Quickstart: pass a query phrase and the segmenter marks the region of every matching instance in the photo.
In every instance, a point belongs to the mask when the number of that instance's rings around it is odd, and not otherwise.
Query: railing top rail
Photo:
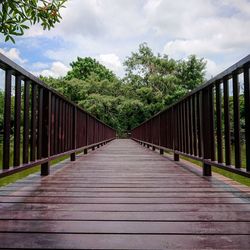
[[[104,125],[114,130],[114,128],[113,128],[97,118],[84,109],[67,98],[57,91],[47,85],[41,80],[37,77],[30,73],[29,72],[1,53],[0,54],[0,68],[1,68],[5,70],[11,69],[9,70],[14,70],[14,75],[21,75],[25,78],[34,82],[44,88],[47,89],[60,98],[65,101],[76,107],[82,111],[86,113],[93,118],[97,120]]]
[[[221,80],[225,77],[228,79],[232,77],[232,73],[236,71],[238,72],[236,73],[242,73],[243,68],[245,64],[250,63],[250,54],[245,57],[225,70],[209,80],[199,86],[185,95],[177,101],[170,105],[166,107],[162,110],[158,112],[157,113],[133,128],[132,127],[131,131],[136,128],[142,125],[160,114],[164,112],[170,108],[176,105],[189,97],[193,95],[199,91],[208,87]]]

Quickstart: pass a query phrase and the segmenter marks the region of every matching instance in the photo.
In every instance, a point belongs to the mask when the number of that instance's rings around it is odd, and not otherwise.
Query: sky
[[[33,26],[21,37],[16,39],[16,43],[4,42],[4,38],[0,35],[0,52],[6,55],[27,70],[36,75],[40,75],[57,77],[64,76],[70,68],[70,63],[78,57],[93,57],[110,69],[120,77],[124,77],[123,61],[134,52],[138,50],[139,44],[146,42],[152,49],[154,53],[165,54],[174,59],[186,59],[191,53],[203,58],[207,61],[207,69],[206,76],[208,80],[250,53],[250,0],[138,0],[67,0],[65,9],[61,10],[62,20],[55,28],[49,31],[43,31],[39,25]]]

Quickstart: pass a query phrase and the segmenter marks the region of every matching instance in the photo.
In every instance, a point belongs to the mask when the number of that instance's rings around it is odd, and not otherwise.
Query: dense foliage
[[[61,18],[59,11],[64,5],[67,0],[54,0],[50,1],[46,0],[0,0],[0,31],[4,36],[6,41],[10,40],[14,43],[15,41],[13,36],[20,36],[24,34],[24,30],[29,29],[29,25],[33,25],[39,22],[44,29],[48,29],[53,28],[55,24],[59,22]]]
[[[66,77],[58,79],[50,78],[42,78],[47,84],[56,89],[64,95],[81,106],[94,115],[108,124],[116,128],[120,134],[129,130],[162,109],[166,106],[172,103],[204,81],[205,61],[193,55],[186,60],[177,61],[169,58],[165,55],[155,55],[149,47],[145,44],[141,44],[138,51],[133,53],[125,60],[124,65],[126,74],[123,79],[118,79],[112,72],[95,60],[89,57],[83,58],[79,58],[74,62],[70,63],[72,68],[68,73]]]

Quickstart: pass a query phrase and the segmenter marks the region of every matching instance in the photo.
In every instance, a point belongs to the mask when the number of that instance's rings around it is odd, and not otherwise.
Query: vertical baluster
[[[186,149],[186,153],[189,154],[190,152],[190,148],[189,150],[190,142],[189,144],[190,139],[189,128],[189,109],[188,105],[189,101],[188,99],[186,100],[185,101],[185,129],[186,133],[185,135]]]
[[[193,122],[192,115],[193,117],[192,106],[193,106],[192,101],[192,97],[190,97],[189,100],[188,104],[189,102],[188,110],[189,108],[189,138],[190,138],[189,140],[190,154],[193,155]]]
[[[31,129],[30,146],[30,161],[35,161],[36,157],[36,138],[37,120],[37,84],[33,83],[32,84],[31,102]]]
[[[54,138],[55,134],[55,95],[53,94],[51,94],[51,122],[50,139],[50,154],[51,156],[55,154],[55,142]]]
[[[43,141],[42,134],[42,130],[43,108],[43,88],[41,87],[39,87],[39,91],[38,104],[38,124],[37,141],[38,139],[37,146],[37,159],[41,159],[42,155],[42,139]]]
[[[245,112],[245,132],[246,150],[246,171],[250,172],[250,87],[249,68],[249,64],[250,66],[249,62],[248,64],[244,65],[244,94]]]
[[[233,72],[233,101],[234,119],[234,137],[235,155],[235,167],[237,168],[241,168],[241,155],[240,136],[240,119],[239,100],[239,85],[238,76],[237,72]]]
[[[19,166],[20,164],[20,135],[21,117],[21,83],[22,77],[19,75],[16,76],[15,87],[15,111],[14,130],[14,154],[13,165],[15,166]]]
[[[63,142],[62,139],[63,141],[62,136],[63,133],[62,128],[62,123],[63,121],[62,116],[63,118],[62,113],[62,102],[63,102],[60,98],[59,103],[59,153],[63,152],[62,151],[62,146]]]
[[[209,119],[213,119],[213,117],[211,117],[211,112],[210,107],[211,103],[210,94],[210,89],[208,88],[206,88],[202,90],[202,127],[203,149],[203,157],[206,161],[207,160],[211,159],[211,139],[212,135],[211,134],[211,124],[209,121]],[[203,163],[203,175],[206,176],[211,176],[211,165],[207,164],[208,163]]]
[[[213,161],[215,161],[215,142],[214,135],[215,137],[214,130],[214,88],[212,84],[209,88],[209,114],[210,120],[209,118],[210,126],[210,138],[210,150],[211,154],[210,159]]]
[[[26,80],[24,84],[24,113],[23,124],[24,122],[23,131],[23,163],[28,163],[29,159],[28,155],[29,149],[29,109],[30,91],[30,81],[28,80]]]
[[[193,123],[192,121],[193,125],[193,152],[196,157],[198,155],[197,148],[197,110],[196,106],[197,108],[196,99],[196,95],[193,95],[192,98],[192,115]]]
[[[73,124],[72,135],[72,139],[73,149],[76,149],[76,144],[77,128],[77,112],[78,112],[76,107],[74,105],[73,110]],[[76,153],[75,152],[71,154],[71,161],[75,161],[76,157]]]
[[[203,151],[202,144],[203,146],[202,129],[202,121],[201,116],[202,118],[201,114],[202,110],[201,105],[201,92],[199,91],[196,95],[196,99],[197,105],[196,103],[197,109],[197,126],[198,142],[198,153],[199,157],[202,157],[203,155]]]
[[[216,125],[217,143],[217,151],[218,159],[217,159],[219,163],[222,163],[223,161],[223,153],[222,136],[222,120],[221,103],[221,87],[220,82],[217,82],[216,85],[216,117],[217,117],[216,121]]]
[[[184,130],[184,122],[183,107],[183,102],[182,102],[178,105],[180,105],[180,116],[181,132],[181,151],[184,152],[185,152],[185,144],[184,135],[185,137]]]
[[[11,70],[6,70],[5,75],[5,97],[4,102],[5,100],[4,107],[4,126],[3,145],[3,169],[9,169],[10,161],[10,142],[11,122],[11,87],[12,75],[13,71]]]
[[[223,82],[224,100],[224,125],[225,133],[224,131],[225,137],[225,155],[226,165],[231,165],[231,152],[230,145],[231,141],[230,128],[230,123],[229,104],[229,93],[228,82],[227,78],[223,78]]]
[[[54,154],[58,154],[58,134],[59,128],[57,127],[59,127],[58,123],[59,107],[58,102],[59,104],[59,100],[56,96],[55,99],[55,106],[54,121]]]
[[[42,147],[42,158],[46,158],[50,156],[50,140],[51,118],[51,93],[49,90],[45,89],[44,89],[43,98],[43,109],[42,132],[43,136]],[[41,165],[41,175],[44,176],[49,175],[49,161]]]

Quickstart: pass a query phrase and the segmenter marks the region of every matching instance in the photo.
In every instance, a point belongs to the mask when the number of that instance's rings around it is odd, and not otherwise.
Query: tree
[[[20,36],[24,34],[24,30],[30,29],[29,28],[28,24],[33,25],[37,23],[40,23],[44,30],[52,28],[56,23],[60,22],[61,16],[59,10],[64,7],[64,3],[68,0],[54,0],[50,1],[46,0],[0,0],[0,31],[4,36],[6,41],[10,40],[15,44],[15,40],[13,36]]]
[[[88,57],[83,58],[77,57],[77,60],[69,64],[73,68],[67,74],[66,79],[70,79],[75,78],[83,80],[85,80],[93,74],[94,74],[99,81],[103,80],[107,80],[112,81],[116,79],[116,77],[114,73],[101,64],[95,59]]]
[[[186,60],[181,60],[177,61],[168,57],[169,56],[159,54],[155,55],[145,42],[139,45],[139,50],[136,52],[132,52],[130,57],[127,57],[124,63],[126,74],[125,83],[132,85],[138,98],[144,103],[145,109],[148,109],[147,114],[151,115],[159,111],[164,107],[171,104],[187,93],[189,91],[193,89],[198,85],[204,82],[205,68],[206,64],[203,59],[199,59],[193,55]]]
[[[138,51],[131,54],[124,63],[126,72],[126,76],[122,80],[115,76],[111,71],[94,59],[89,57],[82,58],[78,57],[77,60],[71,63],[72,70],[70,70],[65,78],[58,79],[50,78],[43,78],[51,87],[56,89],[64,95],[109,125],[117,129],[120,136],[172,103],[177,100],[191,89],[203,82],[203,72],[205,65],[202,60],[192,56],[186,60],[176,61],[165,55],[155,55],[149,47],[145,44],[141,44]]]

